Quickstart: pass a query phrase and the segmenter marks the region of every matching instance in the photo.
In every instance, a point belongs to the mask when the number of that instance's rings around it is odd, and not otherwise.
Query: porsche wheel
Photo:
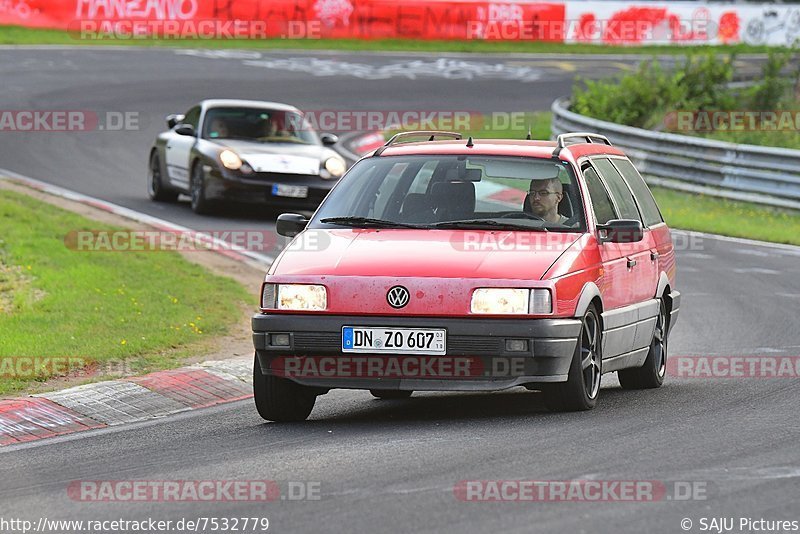
[[[157,151],[153,151],[151,155],[149,164],[147,185],[148,189],[148,195],[151,200],[158,202],[173,202],[177,201],[178,193],[174,191],[167,189],[163,184],[160,159]]]
[[[213,211],[211,202],[206,198],[205,178],[203,168],[201,162],[196,162],[192,168],[190,182],[191,207],[194,212],[200,215],[209,214]]]

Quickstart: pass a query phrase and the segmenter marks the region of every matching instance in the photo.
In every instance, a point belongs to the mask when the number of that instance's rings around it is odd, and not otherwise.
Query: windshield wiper
[[[533,226],[517,223],[493,220],[494,219],[470,219],[466,220],[446,221],[430,225],[430,228],[445,229],[473,228],[488,227],[492,229],[520,230],[531,231],[549,231],[541,226]]]
[[[331,217],[320,219],[321,223],[337,224],[347,226],[357,227],[386,228],[425,228],[425,226],[380,219],[364,217]]]

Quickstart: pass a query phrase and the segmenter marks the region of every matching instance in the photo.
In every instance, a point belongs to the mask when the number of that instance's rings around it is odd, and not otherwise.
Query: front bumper
[[[304,385],[326,388],[417,390],[421,391],[498,390],[526,384],[566,381],[582,322],[576,319],[501,319],[349,316],[271,314],[257,314],[252,318],[253,340],[262,373],[283,376]],[[427,328],[446,328],[447,343],[445,356],[423,356],[427,360],[465,360],[478,371],[446,376],[391,376],[371,374],[358,376],[338,374],[334,376],[282,375],[281,370],[288,360],[294,359],[295,369],[303,367],[302,362],[312,359],[334,361],[365,359],[408,359],[409,355],[346,353],[341,351],[343,326]],[[506,351],[506,339],[527,339],[527,352]],[[271,334],[289,334],[289,346],[273,346]]]
[[[206,168],[205,192],[208,199],[279,206],[290,208],[315,210],[338,180],[325,180],[316,175],[301,175],[270,173],[254,173],[246,176],[235,172],[221,170],[214,168]],[[273,195],[272,190],[275,184],[299,186],[304,186],[308,188],[308,196],[304,198],[298,198],[278,196]]]

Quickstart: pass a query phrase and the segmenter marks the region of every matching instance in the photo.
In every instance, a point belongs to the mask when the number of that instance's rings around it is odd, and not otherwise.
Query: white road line
[[[747,245],[765,247],[790,252],[794,254],[800,255],[800,246],[754,240],[742,238],[725,236],[694,231],[686,230],[673,230],[674,233],[681,233],[690,236],[696,236],[704,238],[742,244]]]
[[[746,268],[736,268],[732,269],[734,273],[741,274],[757,274],[774,275],[778,275],[782,273],[776,270],[764,268],[756,267],[748,267]]]

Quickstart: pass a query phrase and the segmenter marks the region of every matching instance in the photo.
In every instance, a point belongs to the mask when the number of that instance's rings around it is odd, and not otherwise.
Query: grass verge
[[[766,207],[755,204],[711,197],[700,194],[693,194],[656,187],[651,188],[666,221],[671,227],[737,237],[796,245],[800,245],[800,212]]]
[[[87,369],[123,369],[129,374],[177,366],[196,349],[209,345],[210,338],[224,334],[242,315],[242,309],[255,306],[253,297],[237,282],[211,273],[173,252],[78,252],[65,247],[64,236],[69,230],[97,230],[100,224],[12,191],[0,190],[0,306],[0,395],[8,395],[58,375],[68,357],[70,366],[76,362]],[[20,357],[41,359],[36,373],[17,363]]]
[[[366,51],[504,53],[614,54],[675,55],[721,48],[714,46],[680,46],[658,45],[631,47],[585,44],[570,44],[527,41],[437,40],[426,41],[407,39],[381,39],[368,41],[355,39],[203,39],[80,39],[77,35],[61,30],[23,28],[19,26],[0,26],[0,44],[13,45],[99,45],[159,47],[190,47],[220,49],[285,49]],[[726,46],[725,51],[739,54],[748,53],[765,53],[774,47],[739,44]]]

